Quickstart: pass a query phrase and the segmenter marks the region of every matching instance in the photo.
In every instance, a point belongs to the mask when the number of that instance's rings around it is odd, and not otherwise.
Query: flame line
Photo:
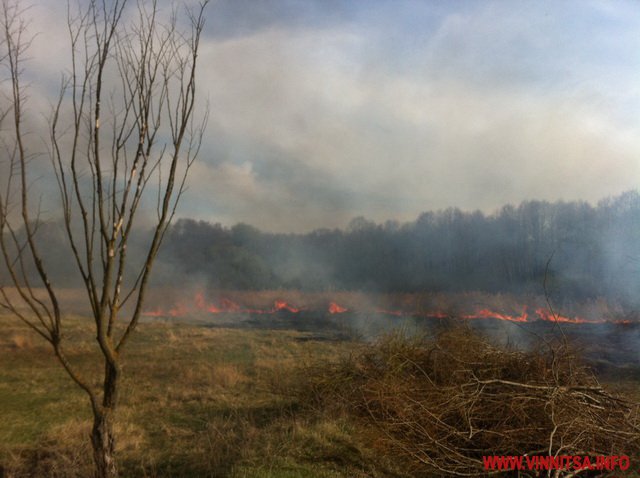
[[[534,315],[528,315],[527,306],[524,306],[521,315],[511,315],[484,308],[469,314],[450,314],[439,310],[429,311],[410,311],[399,309],[391,309],[375,308],[369,311],[364,309],[363,313],[374,313],[398,317],[457,318],[468,320],[490,319],[501,320],[516,323],[526,323],[536,321],[576,324],[631,324],[636,322],[625,319],[590,319],[577,316],[571,317],[552,314],[549,310],[542,308],[537,308]],[[235,313],[263,315],[274,314],[283,311],[296,314],[309,309],[302,307],[295,307],[280,299],[276,300],[270,309],[254,309],[244,307],[226,298],[221,298],[217,304],[207,302],[202,292],[195,294],[192,306],[179,302],[168,310],[159,307],[142,313],[147,317],[167,317],[180,318],[194,313],[229,314]],[[327,307],[326,312],[332,315],[345,313],[351,310],[334,302],[330,302]]]

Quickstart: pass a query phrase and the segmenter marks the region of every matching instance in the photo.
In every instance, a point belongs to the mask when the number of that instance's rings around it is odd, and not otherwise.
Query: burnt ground
[[[159,320],[186,321],[210,328],[260,329],[265,330],[291,330],[301,332],[299,340],[336,341],[354,340],[371,341],[384,334],[396,330],[409,334],[420,334],[433,335],[444,329],[459,326],[468,327],[484,335],[492,342],[509,347],[521,348],[544,347],[545,341],[550,343],[565,340],[579,351],[584,358],[601,376],[640,380],[640,323],[562,324],[538,320],[525,323],[517,323],[491,318],[471,320],[449,318],[401,316],[376,312],[364,313],[347,312],[339,314],[302,310],[296,313],[282,310],[273,313],[247,313],[193,314],[186,318],[173,318],[167,317],[146,319],[152,321]]]

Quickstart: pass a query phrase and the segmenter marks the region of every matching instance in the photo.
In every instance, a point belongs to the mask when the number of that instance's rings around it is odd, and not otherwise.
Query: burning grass
[[[409,317],[439,319],[452,318],[468,320],[490,319],[516,323],[545,322],[571,324],[630,324],[638,322],[637,315],[622,311],[618,305],[599,300],[579,305],[571,304],[571,315],[562,315],[551,312],[544,297],[521,297],[499,294],[490,295],[477,292],[470,292],[453,294],[427,293],[368,294],[357,292],[304,292],[292,290],[262,291],[205,291],[197,289],[193,291],[153,291],[150,306],[143,315],[150,318],[182,318],[196,315],[210,318],[232,315],[272,315],[283,311],[294,314],[311,312],[316,315],[338,315],[342,314],[377,315],[404,318]]]
[[[457,328],[443,333],[435,339],[410,338],[393,333],[362,352],[332,367],[316,370],[304,393],[319,406],[357,417],[367,427],[373,444],[380,452],[403,460],[414,476],[484,476],[482,455],[591,455],[630,455],[634,464],[640,456],[640,427],[639,404],[615,395],[603,388],[593,374],[566,345],[545,345],[535,352],[524,352],[494,347],[468,329]]]

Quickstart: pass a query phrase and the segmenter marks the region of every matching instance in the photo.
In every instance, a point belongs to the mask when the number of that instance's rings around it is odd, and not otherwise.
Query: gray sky
[[[640,177],[640,3],[633,1],[534,1],[216,0],[210,4],[200,62],[199,86],[211,109],[206,139],[199,162],[195,167],[179,214],[229,225],[243,221],[271,231],[304,231],[320,227],[342,227],[359,214],[380,222],[387,219],[412,220],[422,211],[453,206],[490,212],[504,204],[530,199],[594,201],[638,186]],[[42,31],[33,54],[45,76],[59,70],[59,62],[51,50],[53,2],[44,1],[34,9],[34,26]]]

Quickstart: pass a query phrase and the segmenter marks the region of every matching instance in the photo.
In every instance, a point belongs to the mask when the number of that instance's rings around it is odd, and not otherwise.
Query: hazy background
[[[493,213],[502,205],[531,199],[592,201],[637,188],[640,175],[640,6],[636,1],[410,1],[214,0],[207,11],[206,35],[202,46],[199,83],[203,105],[209,99],[210,118],[202,154],[192,173],[179,215],[230,226],[243,221],[266,231],[301,232],[321,227],[345,227],[356,215],[375,220],[415,220],[421,212],[451,207]],[[56,0],[40,0],[30,9],[31,29],[38,32],[28,63],[31,108],[46,111],[68,57],[64,6]]]

